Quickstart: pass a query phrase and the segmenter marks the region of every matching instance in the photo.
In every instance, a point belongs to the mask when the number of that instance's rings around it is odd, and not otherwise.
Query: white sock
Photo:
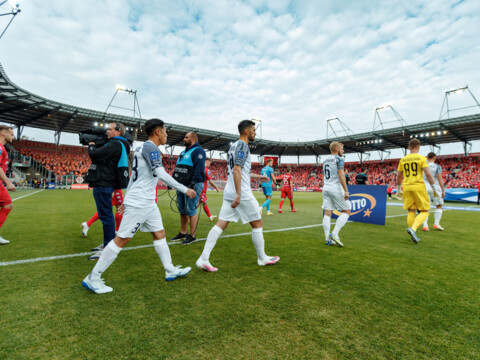
[[[210,256],[211,252],[215,246],[218,239],[222,233],[224,231],[220,228],[216,224],[210,231],[208,234],[204,249],[201,255],[202,260],[207,261],[208,261]]]
[[[324,215],[323,220],[323,227],[325,235],[326,242],[327,241],[329,240],[329,236],[331,227],[331,217],[326,215]]]
[[[263,260],[267,257],[267,256],[264,251],[264,243],[263,232],[263,228],[253,228],[252,231],[252,239],[254,246],[256,250],[258,259]]]
[[[166,242],[166,238],[161,239],[153,241],[154,248],[160,259],[165,270],[170,272],[174,270],[174,268],[169,248]]]
[[[424,228],[428,228],[428,218],[430,217],[427,217],[424,222],[423,225]]]
[[[336,236],[338,236],[340,231],[343,226],[347,223],[349,216],[347,213],[342,213],[338,218],[334,229],[332,233]]]
[[[434,217],[436,226],[437,225],[441,224],[440,223],[440,221],[442,216],[443,210],[438,208],[435,210]]]
[[[116,245],[112,239],[108,244],[103,250],[101,255],[91,273],[90,274],[90,279],[95,280],[100,279],[101,275],[113,262],[116,258],[119,253],[122,249]]]

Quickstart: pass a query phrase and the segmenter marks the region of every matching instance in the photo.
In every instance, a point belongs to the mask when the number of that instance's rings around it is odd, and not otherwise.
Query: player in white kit
[[[254,121],[249,120],[244,120],[239,123],[238,128],[240,136],[238,140],[232,144],[228,152],[227,169],[228,167],[228,177],[224,192],[224,197],[222,207],[219,214],[217,223],[209,232],[204,249],[200,257],[196,262],[196,266],[206,271],[213,272],[219,270],[212,266],[209,261],[210,254],[223,231],[227,228],[229,222],[241,220],[243,224],[250,223],[252,230],[252,240],[257,253],[257,262],[258,266],[272,265],[278,262],[280,258],[277,256],[266,256],[264,249],[264,240],[263,235],[262,222],[258,203],[251,190],[251,178],[258,179],[264,182],[269,181],[268,177],[255,174],[250,174],[251,166],[251,158],[248,143],[254,140],[256,134]]]
[[[326,245],[337,245],[343,248],[343,243],[340,241],[339,232],[347,222],[350,215],[351,204],[348,200],[349,196],[345,176],[343,152],[343,144],[338,142],[332,142],[329,146],[331,153],[323,162],[323,177],[324,181],[323,192],[323,208],[325,213],[323,219],[323,225],[326,241]],[[331,217],[334,210],[338,210],[342,212],[338,218],[333,232],[330,232],[331,224]]]
[[[145,124],[145,131],[149,140],[135,150],[132,166],[132,172],[124,200],[124,216],[116,237],[106,246],[93,270],[82,282],[82,286],[98,294],[112,292],[112,288],[106,285],[101,277],[102,273],[111,265],[124,246],[130,241],[137,231],[150,232],[153,236],[153,245],[165,269],[165,277],[168,282],[178,277],[185,276],[191,269],[190,267],[182,268],[178,266],[173,266],[169,249],[166,240],[164,227],[159,209],[155,201],[156,197],[156,187],[159,180],[172,187],[184,193],[191,198],[195,198],[195,191],[187,188],[176,181],[166,172],[162,164],[162,155],[158,147],[166,143],[167,137],[166,129],[162,120],[158,119],[150,119]]]
[[[443,211],[442,207],[444,202],[445,193],[445,189],[442,174],[442,170],[441,166],[435,163],[436,157],[436,153],[431,152],[427,155],[427,159],[430,170],[435,182],[433,186],[428,183],[428,181],[425,181],[427,192],[430,202],[433,202],[436,207],[434,215],[434,224],[433,228],[437,230],[445,230],[440,224]],[[429,231],[428,222],[428,217],[424,222],[423,227],[423,231]],[[436,194],[440,196],[434,196],[434,189]],[[424,173],[425,180],[426,178]]]

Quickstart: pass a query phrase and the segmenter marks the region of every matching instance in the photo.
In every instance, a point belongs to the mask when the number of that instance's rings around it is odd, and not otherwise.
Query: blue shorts
[[[181,192],[177,191],[177,206],[180,214],[190,216],[196,215],[197,211],[198,200],[203,188],[204,183],[197,183],[194,187],[195,193],[196,191],[196,195],[192,200],[187,196]]]
[[[264,195],[267,196],[271,196],[273,195],[273,191],[271,186],[267,187],[262,187]]]

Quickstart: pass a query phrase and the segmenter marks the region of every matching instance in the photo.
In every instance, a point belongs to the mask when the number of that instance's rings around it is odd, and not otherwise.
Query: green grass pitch
[[[250,234],[221,238],[212,253],[211,262],[220,269],[217,273],[207,273],[193,267],[204,246],[203,241],[188,246],[170,245],[174,265],[192,266],[192,272],[185,278],[166,283],[160,261],[151,246],[122,252],[103,276],[114,292],[104,295],[91,294],[81,287],[81,282],[95,264],[84,256],[20,264],[0,266],[0,359],[480,359],[480,285],[479,249],[480,212],[445,210],[442,220],[445,232],[420,233],[421,241],[417,246],[411,243],[406,232],[406,216],[401,207],[387,206],[387,226],[348,223],[340,233],[345,248],[326,247],[322,227],[305,227],[322,224],[321,193],[296,193],[294,199],[298,213],[290,213],[287,199],[283,214],[277,214],[279,192],[272,202],[273,216],[263,216],[267,254],[282,257],[276,266],[258,267]],[[11,243],[0,248],[0,263],[43,257],[83,253],[102,242],[102,230],[99,222],[92,226],[86,239],[81,237],[80,224],[96,212],[91,191],[45,190],[17,200],[1,232]],[[158,199],[168,238],[179,231],[179,216],[170,210],[170,198],[165,194]],[[213,225],[202,211],[196,237],[204,238]],[[218,214],[223,194],[209,193],[209,204],[213,214]],[[128,247],[151,244],[151,234],[138,233]],[[231,224],[224,234],[231,235],[251,232],[248,225]],[[11,195],[18,198],[29,193],[20,191]],[[268,230],[298,228],[275,232]]]

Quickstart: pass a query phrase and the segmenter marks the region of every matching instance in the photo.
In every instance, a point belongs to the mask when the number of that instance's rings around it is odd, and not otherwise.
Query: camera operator
[[[186,239],[181,243],[186,245],[196,240],[195,236],[195,232],[198,220],[197,207],[199,197],[202,192],[205,179],[205,162],[206,156],[205,152],[198,142],[198,135],[193,131],[187,133],[184,138],[184,144],[186,148],[179,156],[174,171],[173,178],[181,184],[195,190],[196,194],[195,199],[190,199],[182,193],[177,190],[177,205],[181,218],[181,227],[180,232],[170,240],[175,241]],[[187,235],[187,226],[190,221],[190,233]]]
[[[128,173],[128,155],[130,151],[130,146],[125,137],[125,128],[123,124],[113,122],[108,125],[106,132],[106,136],[108,140],[103,146],[97,148],[95,142],[88,142],[88,153],[91,159],[92,164],[85,178],[85,179],[93,189],[93,195],[96,205],[99,218],[103,226],[103,242],[104,248],[115,236],[115,222],[112,210],[112,195],[115,189],[122,189],[127,187],[129,178]],[[101,254],[100,250],[94,255],[90,256],[88,260],[98,260]]]

